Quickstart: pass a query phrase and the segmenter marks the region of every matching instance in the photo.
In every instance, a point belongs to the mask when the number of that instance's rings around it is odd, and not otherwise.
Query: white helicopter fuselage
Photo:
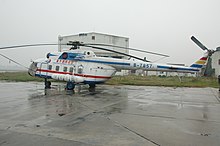
[[[51,78],[56,80],[60,80],[74,82],[75,84],[79,83],[90,84],[94,84],[103,83],[109,79],[119,70],[135,70],[140,69],[148,71],[156,71],[175,72],[194,73],[200,71],[200,68],[182,66],[168,65],[157,64],[149,62],[142,61],[134,59],[126,60],[128,59],[121,59],[106,57],[98,57],[91,51],[82,51],[75,50],[71,51],[52,53],[48,53],[47,58],[45,59],[39,59],[33,62],[29,70],[30,75],[48,79]]]

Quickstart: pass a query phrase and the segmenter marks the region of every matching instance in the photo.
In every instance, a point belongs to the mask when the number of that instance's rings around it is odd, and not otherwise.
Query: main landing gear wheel
[[[95,87],[97,86],[94,84],[89,84],[89,92],[95,92]]]
[[[74,90],[75,86],[76,85],[72,82],[67,82],[66,89],[67,90]]]
[[[45,89],[50,89],[51,87],[51,82],[49,81],[47,81],[46,77],[45,79]]]

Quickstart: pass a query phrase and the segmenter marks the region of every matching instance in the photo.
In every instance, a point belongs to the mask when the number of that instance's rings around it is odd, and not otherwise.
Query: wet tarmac
[[[32,145],[39,146],[46,145],[53,146],[58,146],[62,145],[69,146],[106,145],[104,146],[117,145],[133,146],[152,145],[172,146],[175,145],[181,146],[192,145],[205,146],[209,145],[216,146],[220,145],[220,102],[218,89],[210,88],[181,88],[132,86],[115,86],[99,85],[95,93],[89,93],[85,87],[81,87],[81,91],[77,92],[80,88],[76,86],[75,93],[65,91],[63,83],[56,83],[52,89],[44,90],[43,83],[29,82],[31,83],[0,82],[0,146],[19,146],[17,145],[28,146]]]

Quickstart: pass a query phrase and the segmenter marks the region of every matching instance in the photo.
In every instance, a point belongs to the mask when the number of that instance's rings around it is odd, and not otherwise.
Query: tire
[[[74,90],[75,86],[76,85],[72,82],[67,82],[66,89],[69,90]]]

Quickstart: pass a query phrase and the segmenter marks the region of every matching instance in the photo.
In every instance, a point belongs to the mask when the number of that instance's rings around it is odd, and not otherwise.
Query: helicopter
[[[96,84],[101,84],[112,78],[115,73],[120,70],[136,70],[140,69],[146,71],[157,71],[168,72],[191,73],[195,73],[200,72],[206,63],[208,58],[208,53],[207,53],[197,61],[188,67],[184,66],[161,64],[153,63],[145,58],[141,58],[133,55],[127,54],[110,49],[106,47],[115,47],[123,49],[127,49],[135,51],[168,57],[170,57],[167,55],[141,50],[140,49],[128,48],[106,44],[97,44],[85,43],[77,41],[71,41],[68,43],[63,45],[71,46],[69,50],[60,52],[47,53],[45,58],[41,58],[33,61],[28,69],[28,74],[32,76],[43,78],[45,79],[45,89],[51,88],[51,81],[48,79],[52,79],[66,82],[66,90],[74,90],[76,84],[88,84],[90,93],[95,91]],[[98,57],[93,51],[86,49],[81,49],[82,47],[86,48],[90,48],[107,51],[120,54],[129,57],[128,59],[124,59],[105,57]],[[5,47],[1,47],[0,49],[8,49],[26,47],[56,45],[58,44],[30,44],[28,45],[21,45]]]

